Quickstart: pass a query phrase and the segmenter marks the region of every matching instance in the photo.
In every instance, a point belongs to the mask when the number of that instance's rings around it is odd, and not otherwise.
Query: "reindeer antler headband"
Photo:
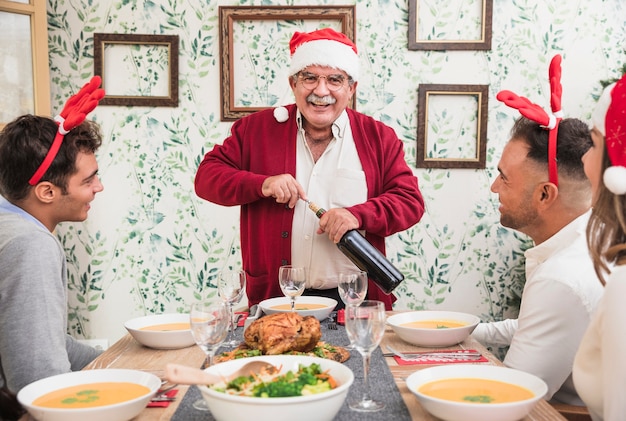
[[[98,104],[105,94],[104,90],[99,88],[101,81],[100,76],[95,76],[74,95],[68,100],[60,114],[56,116],[54,120],[59,124],[58,130],[54,140],[46,156],[38,168],[30,179],[29,183],[32,187],[39,182],[54,160],[57,155],[66,134],[71,130],[81,124],[85,119],[88,113],[92,111]]]
[[[549,69],[549,77],[551,92],[551,98],[550,98],[552,114],[548,114],[543,108],[536,104],[530,102],[527,98],[519,96],[512,92],[507,90],[500,91],[496,97],[499,101],[503,102],[508,106],[516,109],[525,117],[539,124],[544,128],[549,131],[548,146],[548,165],[549,181],[558,186],[557,155],[557,144],[558,126],[563,117],[561,106],[562,86],[560,82],[561,76],[561,56],[556,54],[551,61]]]

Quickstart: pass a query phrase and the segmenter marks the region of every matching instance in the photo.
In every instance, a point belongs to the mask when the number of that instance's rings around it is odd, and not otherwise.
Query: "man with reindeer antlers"
[[[575,354],[602,292],[587,247],[585,231],[591,204],[591,185],[585,174],[581,158],[592,144],[589,128],[582,121],[572,118],[562,118],[561,107],[560,63],[562,58],[557,54],[550,64],[550,75],[552,115],[525,98],[508,91],[500,91],[496,98],[523,114],[513,125],[510,139],[503,151],[498,166],[499,174],[490,189],[499,196],[501,225],[529,235],[535,244],[525,252],[525,265],[526,279],[518,318],[479,324],[472,336],[487,345],[510,346],[503,362],[506,366],[531,373],[543,379],[548,384],[548,392],[545,398],[573,405],[584,405],[577,394],[572,381],[572,370]]]
[[[82,221],[86,219],[92,199],[104,188],[99,179],[95,153],[102,141],[99,128],[96,123],[85,120],[87,114],[93,110],[105,93],[100,88],[101,78],[96,76],[75,95],[70,98],[59,116],[54,119],[32,115],[23,115],[6,125],[0,135],[0,420],[16,420],[23,411],[15,397],[18,391],[31,382],[54,375],[81,369],[100,353],[96,349],[80,343],[67,334],[67,278],[66,257],[62,246],[53,232],[58,223],[65,221]]]

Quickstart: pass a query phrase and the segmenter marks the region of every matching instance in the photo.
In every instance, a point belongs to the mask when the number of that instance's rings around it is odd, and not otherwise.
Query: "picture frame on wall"
[[[178,93],[178,67],[179,35],[119,34],[94,33],[94,74],[102,77],[102,87],[105,91],[105,97],[100,101],[100,105],[167,107],[177,107],[179,102]]]
[[[488,85],[421,84],[418,93],[417,153],[416,160],[417,168],[457,168],[484,169],[486,165],[487,121],[488,113]]]
[[[355,42],[355,6],[219,6],[221,121],[232,121],[262,109],[284,105],[293,102],[293,95],[288,82],[289,56],[289,41],[295,31],[307,32],[326,27],[330,27],[344,34]],[[349,106],[354,108],[356,102],[354,96]]]
[[[455,13],[450,13],[451,8],[447,2],[429,2],[427,7],[425,0],[409,0],[409,23],[408,50],[491,50],[492,35],[493,0],[458,0],[459,7],[454,7]]]

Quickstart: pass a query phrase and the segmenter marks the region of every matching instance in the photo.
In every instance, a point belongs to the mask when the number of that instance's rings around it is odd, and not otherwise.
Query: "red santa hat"
[[[330,28],[326,28],[307,33],[295,32],[289,43],[291,58],[290,75],[293,75],[310,65],[314,65],[325,66],[342,70],[346,72],[353,80],[357,81],[359,76],[359,62],[357,48],[355,44],[344,34],[336,31]]]
[[[610,85],[605,88],[592,115],[592,120],[595,127],[598,130],[605,136],[605,143],[608,156],[612,166],[606,169],[603,176],[604,183],[611,192],[617,195],[621,195],[626,194],[626,74],[624,74],[620,80],[615,83]]]

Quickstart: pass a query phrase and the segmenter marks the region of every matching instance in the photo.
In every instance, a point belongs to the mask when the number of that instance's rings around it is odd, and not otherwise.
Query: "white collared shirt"
[[[365,176],[353,138],[347,113],[345,109],[332,126],[333,138],[320,158],[315,162],[306,142],[302,125],[302,118],[298,110],[297,119],[299,128],[296,152],[296,179],[304,188],[310,201],[325,209],[351,206],[365,202],[367,198],[367,188]],[[308,267],[307,280],[307,288],[328,289],[336,287],[339,273],[352,270],[356,267],[337,247],[325,233],[320,235],[316,233],[319,226],[319,219],[308,207],[304,201],[297,201],[292,226],[292,265]]]

